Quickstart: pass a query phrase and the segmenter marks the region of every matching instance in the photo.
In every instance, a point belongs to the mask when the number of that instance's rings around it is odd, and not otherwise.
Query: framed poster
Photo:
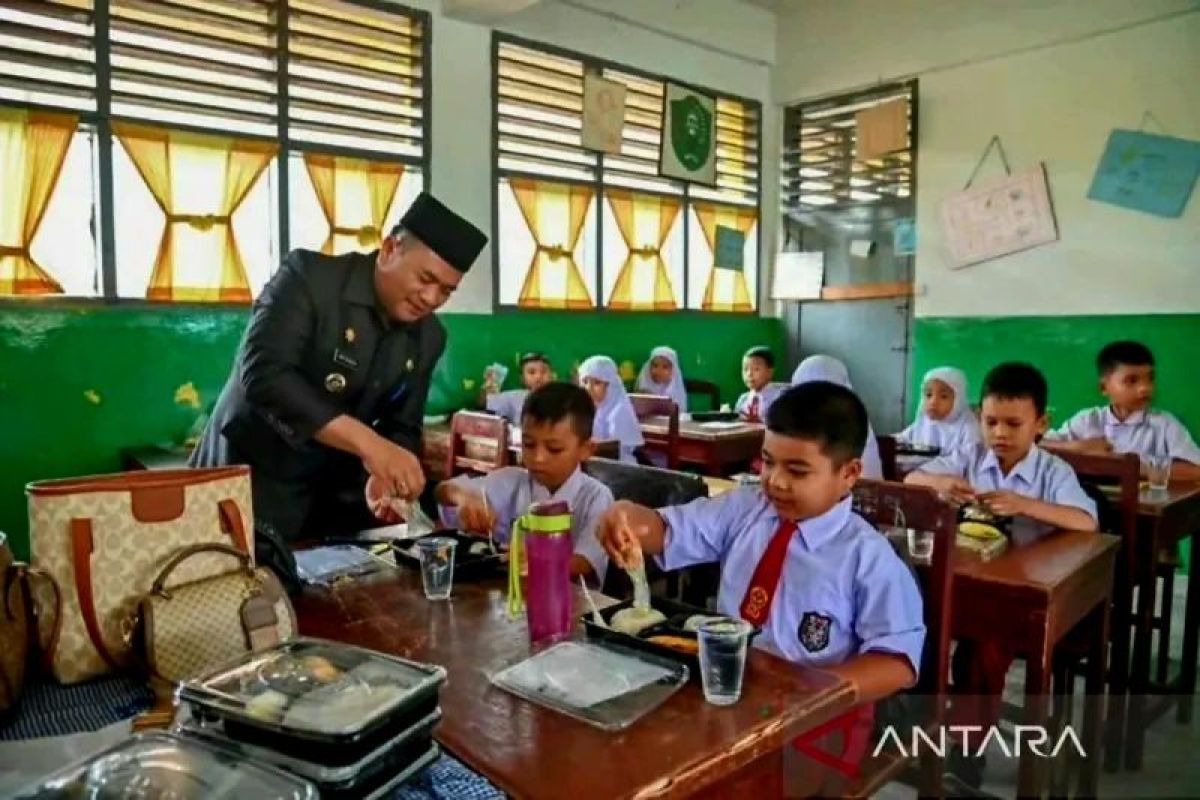
[[[667,82],[665,86],[663,121],[663,134],[661,138],[659,166],[660,174],[666,177],[709,185],[716,185],[716,103],[714,98],[685,87]]]
[[[1040,164],[1035,167],[990,183],[948,195],[943,201],[941,212],[944,237],[952,268],[959,268],[1055,241],[1059,238],[1050,200],[1044,165]]]
[[[1114,129],[1111,133],[1087,195],[1090,199],[1168,218],[1177,218],[1182,215],[1200,171],[1200,142],[1138,131]]]
[[[623,83],[603,78],[589,70],[584,76],[584,109],[582,131],[582,143],[585,148],[606,153],[619,154],[621,150],[625,112],[627,88]]]
[[[863,161],[877,159],[890,153],[905,150],[908,146],[908,100],[900,99],[880,104],[857,113],[855,118],[856,122],[856,160]]]

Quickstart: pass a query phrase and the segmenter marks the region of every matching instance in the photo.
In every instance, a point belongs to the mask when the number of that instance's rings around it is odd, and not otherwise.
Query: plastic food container
[[[258,654],[248,654],[180,687],[178,694],[195,721],[206,724],[220,721],[223,735],[233,742],[258,746],[295,759],[316,762],[328,768],[352,766],[437,712],[438,693],[447,675],[440,666],[422,664],[345,644],[300,637]]]
[[[61,770],[15,796],[21,800],[64,800],[78,798],[112,799],[129,798],[171,798],[175,800],[239,800],[244,797],[259,800],[318,800],[317,790],[312,783],[268,766],[253,763],[237,753],[202,742],[164,732],[154,732],[136,735],[88,759]]]

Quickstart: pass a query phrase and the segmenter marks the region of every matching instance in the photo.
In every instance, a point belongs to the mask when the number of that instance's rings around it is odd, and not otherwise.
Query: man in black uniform
[[[432,313],[446,302],[487,241],[485,234],[423,192],[375,253],[332,256],[301,250],[292,251],[257,299],[230,376],[191,462],[193,466],[249,464],[251,472],[258,560],[291,579],[295,565],[287,544],[298,539],[316,539],[357,531],[389,515],[389,498],[418,499],[425,485],[420,459],[423,414],[433,370],[445,347],[445,330]]]

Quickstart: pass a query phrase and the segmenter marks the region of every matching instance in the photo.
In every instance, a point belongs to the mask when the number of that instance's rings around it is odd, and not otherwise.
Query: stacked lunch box
[[[314,783],[325,800],[356,800],[383,796],[433,762],[440,755],[432,733],[440,719],[439,692],[447,675],[442,667],[417,663],[349,645],[300,637],[244,658],[180,686],[181,715],[175,729],[180,735],[228,749],[252,761],[273,766]]]

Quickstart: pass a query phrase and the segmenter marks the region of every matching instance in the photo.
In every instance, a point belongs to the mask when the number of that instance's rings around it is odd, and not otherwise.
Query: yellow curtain
[[[594,193],[590,187],[514,178],[509,183],[529,230],[535,240],[536,248],[518,299],[519,307],[566,309],[590,308],[594,305],[574,256]]]
[[[322,252],[332,255],[359,249],[370,250],[377,248],[381,242],[383,225],[405,170],[402,164],[370,161],[363,159],[312,153],[304,153],[304,161],[321,207],[330,227],[330,233],[322,247]]]
[[[749,293],[744,271],[719,268],[715,267],[716,229],[720,226],[734,229],[746,236],[758,221],[756,209],[703,203],[697,203],[693,207],[703,230],[707,244],[714,258],[714,266],[710,273],[701,306],[703,310],[716,311],[752,311],[753,306]]]
[[[278,144],[216,135],[200,134],[117,123],[112,127],[167,219],[146,297],[151,300],[193,302],[250,302],[252,296],[232,224],[232,216],[277,152]]]
[[[57,114],[14,109],[0,109],[0,184],[3,194],[0,198],[0,295],[32,295],[63,294],[63,287],[36,263],[29,251],[59,178],[66,154],[77,128],[77,116],[68,114]]]
[[[623,310],[674,310],[678,307],[665,263],[660,252],[681,209],[681,200],[617,190],[605,192],[629,254],[616,280],[609,304],[611,308]]]

